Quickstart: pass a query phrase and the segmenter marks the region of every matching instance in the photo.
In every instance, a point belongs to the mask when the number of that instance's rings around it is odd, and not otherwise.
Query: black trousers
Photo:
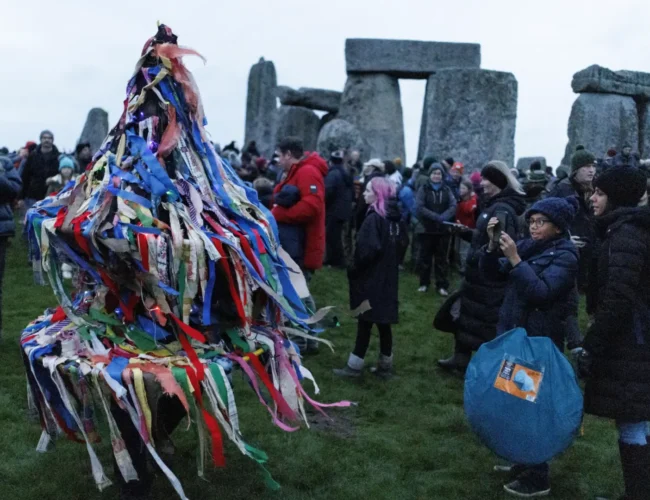
[[[6,255],[9,241],[9,237],[0,237],[0,335],[1,337],[3,324],[2,321],[2,300],[3,284],[5,271]]]
[[[435,274],[436,288],[449,288],[448,273],[449,265],[448,256],[450,237],[446,235],[419,234],[418,237],[420,244],[420,286],[429,286],[431,283],[432,260],[435,260],[434,271]]]
[[[326,263],[329,265],[339,267],[345,267],[345,254],[343,246],[343,229],[345,221],[336,219],[333,217],[326,219]]]
[[[369,345],[373,323],[360,319],[359,318],[355,347],[352,353],[356,356],[363,359],[367,351]],[[380,341],[380,350],[381,354],[388,357],[392,355],[392,330],[390,324],[379,324],[378,322],[377,327],[379,331]]]

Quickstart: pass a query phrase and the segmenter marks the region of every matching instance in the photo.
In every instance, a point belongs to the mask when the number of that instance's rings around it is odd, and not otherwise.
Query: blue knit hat
[[[70,168],[74,170],[74,164],[73,160],[69,157],[67,156],[63,156],[59,161],[59,172],[64,168]]]
[[[579,203],[577,197],[573,196],[568,198],[548,197],[537,202],[525,213],[526,220],[529,220],[532,215],[538,213],[547,216],[550,221],[564,233],[568,230],[579,208]]]

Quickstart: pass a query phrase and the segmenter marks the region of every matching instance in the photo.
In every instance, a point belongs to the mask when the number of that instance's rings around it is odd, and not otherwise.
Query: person
[[[241,154],[239,149],[238,149],[236,145],[236,141],[233,140],[233,141],[225,146],[222,150],[224,154],[229,151],[231,151],[237,155]]]
[[[353,150],[349,152],[348,165],[348,169],[357,173],[357,174],[361,173],[363,168],[363,164],[360,159],[360,152],[357,150]]]
[[[548,180],[547,176],[543,169],[540,161],[537,160],[532,162],[524,180],[522,186],[526,194],[526,200],[529,206],[540,200],[545,191]]]
[[[562,353],[564,348],[566,317],[577,314],[578,304],[576,281],[578,270],[578,253],[569,236],[569,229],[578,208],[578,198],[558,198],[550,197],[535,203],[526,213],[525,217],[530,229],[530,237],[516,243],[506,232],[502,232],[497,244],[492,237],[499,220],[494,217],[489,220],[486,232],[491,243],[481,252],[480,263],[481,271],[492,281],[505,281],[504,300],[500,308],[497,326],[497,336],[518,327],[524,328],[530,337],[549,337]],[[517,465],[497,468],[511,473],[511,478],[504,488],[507,493],[521,497],[543,496],[550,493],[549,470],[548,462],[535,465]],[[497,247],[502,251],[498,254]]]
[[[548,184],[554,182],[556,178],[554,174],[554,171],[552,166],[546,166],[545,171],[547,179],[547,186]]]
[[[361,377],[373,325],[377,325],[380,338],[380,355],[374,374],[387,379],[393,374],[392,324],[398,324],[398,259],[399,221],[401,216],[395,198],[395,186],[385,178],[373,178],[367,185],[363,195],[368,207],[368,213],[357,235],[353,265],[348,273],[349,280],[350,306],[353,311],[361,308],[365,303],[369,307],[358,316],[357,335],[354,349],[350,355],[344,368],[334,370],[335,375],[343,377]]]
[[[370,160],[363,165],[362,176],[358,184],[355,184],[355,188],[361,192],[356,197],[357,203],[355,217],[355,230],[359,230],[368,212],[368,207],[362,194],[365,190],[367,183],[375,177],[383,177],[385,173],[385,167],[383,162],[380,159],[376,158]]]
[[[401,172],[397,169],[395,164],[391,161],[387,160],[388,161],[384,161],[385,173],[387,178],[392,182],[393,182],[396,188],[397,192],[401,186],[402,182],[402,176]]]
[[[5,156],[0,156],[0,341],[2,338],[2,302],[3,282],[9,238],[15,236],[15,224],[12,209],[12,205],[14,201],[19,195],[22,185],[21,179],[9,158]]]
[[[74,161],[75,165],[74,172],[76,174],[80,174],[84,172],[87,166],[92,160],[92,153],[90,143],[86,142],[77,144],[75,151],[75,156]]]
[[[281,244],[284,249],[295,262],[302,268],[304,268],[305,245],[305,238],[306,232],[304,226],[277,221],[277,225]],[[297,186],[289,184],[285,184],[273,197],[273,202],[276,206],[289,209],[295,206],[301,200],[301,193]]]
[[[272,209],[273,201],[273,192],[274,184],[271,180],[266,177],[258,177],[253,183],[253,187],[256,191],[260,202],[263,206],[270,210]]]
[[[259,157],[261,156],[257,147],[256,142],[255,140],[251,140],[245,148],[244,151],[245,152],[249,154],[253,157]]]
[[[476,195],[473,191],[473,187],[472,182],[467,179],[462,179],[459,192],[460,200],[456,209],[456,223],[461,225],[468,229],[472,230],[476,227],[477,209],[477,199]],[[465,271],[465,264],[470,248],[470,242],[461,237],[455,237],[456,249],[456,253],[459,264],[460,271],[463,275]]]
[[[429,175],[428,175],[432,165],[437,162],[436,158],[432,156],[426,156],[422,161],[422,167],[419,172],[419,175],[415,179],[415,189],[416,193],[423,185],[429,184]]]
[[[20,148],[18,158],[18,165],[14,164],[15,168],[17,168],[19,176],[22,178],[22,174],[25,165],[30,154],[37,148],[37,144],[32,141],[27,141],[24,147]]]
[[[463,164],[459,162],[454,162],[450,169],[449,168],[449,173],[446,179],[446,184],[449,186],[457,200],[460,200],[460,189],[461,183],[463,178],[464,168]]]
[[[61,190],[68,182],[74,178],[74,172],[75,164],[72,158],[68,156],[61,156],[59,163],[59,172],[57,175],[50,177],[46,180],[47,190],[46,196],[48,196]]]
[[[577,281],[579,291],[585,292],[588,284],[588,274],[592,259],[593,249],[596,237],[596,229],[590,199],[593,193],[593,182],[596,172],[595,155],[584,149],[575,152],[571,159],[571,174],[556,185],[550,193],[550,197],[565,197],[576,196],[579,203],[579,209],[570,228],[571,239],[578,249],[580,258],[579,263],[579,270]],[[578,323],[578,318],[577,315],[568,318],[568,349],[574,351],[580,347],[582,341]],[[588,300],[587,307],[587,312],[592,314],[594,306]]]
[[[613,167],[627,166],[637,168],[640,166],[640,157],[638,153],[633,153],[632,148],[629,144],[625,144],[620,152],[614,156],[612,163]]]
[[[465,276],[460,289],[460,310],[455,337],[454,353],[448,358],[437,361],[440,367],[447,370],[464,372],[469,362],[472,352],[478,349],[482,344],[495,338],[499,312],[504,296],[505,286],[503,282],[490,280],[481,273],[479,266],[481,248],[488,244],[487,224],[494,217],[501,217],[504,222],[502,230],[514,240],[518,241],[521,231],[520,216],[524,213],[526,205],[523,191],[517,179],[513,176],[504,162],[493,159],[481,171],[482,180],[481,185],[484,191],[485,205],[477,220],[476,230],[462,234],[471,240],[471,246],[465,266]]]
[[[305,235],[304,242],[301,249],[304,256],[300,265],[306,281],[310,283],[313,274],[322,267],[325,250],[325,192],[324,179],[327,172],[327,162],[316,153],[305,153],[301,139],[296,137],[287,137],[279,142],[277,148],[278,162],[284,173],[284,179],[274,188],[274,197],[286,186],[295,186],[299,190],[300,200],[290,207],[273,206],[272,213],[279,226],[280,239],[284,238],[282,226],[297,226],[304,229]],[[310,338],[306,344],[302,344],[302,338],[297,338],[297,342],[303,354],[314,354],[318,352],[318,342]],[[314,299],[310,296],[304,301],[309,312],[314,313],[316,309]]]
[[[453,221],[456,211],[456,199],[450,188],[443,182],[445,173],[441,164],[434,162],[429,172],[430,182],[419,189],[416,196],[416,210],[418,222],[415,232],[420,244],[420,286],[417,292],[426,292],[430,284],[432,267],[432,259],[435,258],[435,272],[436,288],[441,296],[447,296],[449,287],[448,272],[448,256],[450,240],[449,229],[444,223]]]
[[[34,203],[43,199],[46,195],[47,190],[46,179],[57,174],[59,167],[59,152],[57,148],[54,144],[54,135],[48,130],[44,130],[40,135],[40,143],[34,152],[30,154],[25,164],[22,174],[22,179],[24,205],[26,210],[32,207]]]
[[[335,267],[345,267],[345,256],[342,237],[343,227],[346,221],[351,218],[352,200],[354,192],[353,182],[344,167],[344,152],[335,150],[330,156],[329,169],[325,179],[326,225],[326,264]]]
[[[403,183],[398,192],[398,196],[399,206],[402,218],[400,226],[408,237],[409,243],[412,239],[410,236],[411,232],[411,228],[416,224],[416,206],[415,193],[413,189],[413,169],[406,168],[403,174]],[[403,266],[408,247],[408,243],[400,247],[399,264]],[[411,244],[411,264],[415,263],[416,257],[414,251],[415,245]]]
[[[590,275],[590,288],[597,297],[595,319],[586,334],[583,353],[578,359],[578,370],[582,377],[587,379],[585,389],[585,413],[615,420],[619,435],[619,449],[625,487],[625,499],[634,500],[647,499],[650,491],[650,445],[647,436],[650,413],[650,279],[650,208],[637,206],[646,189],[646,177],[639,169],[626,167],[612,167],[600,175],[594,182],[595,191],[591,199],[601,242],[597,257],[597,273]]]
[[[483,188],[481,184],[482,180],[480,170],[476,170],[471,174],[469,178],[473,186],[473,190],[477,197],[477,210],[479,213],[482,212],[483,205]]]
[[[241,163],[240,167],[236,169],[237,173],[242,180],[248,182],[253,182],[257,177],[257,168],[254,163],[253,158],[249,153],[245,152],[241,156]]]

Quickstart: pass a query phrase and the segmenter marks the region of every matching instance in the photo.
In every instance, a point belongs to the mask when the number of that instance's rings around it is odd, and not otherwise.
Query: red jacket
[[[322,267],[325,250],[325,193],[324,178],[327,174],[328,168],[326,161],[316,153],[306,153],[305,157],[292,167],[285,180],[275,187],[274,194],[280,191],[285,184],[294,185],[300,190],[301,199],[295,205],[289,208],[273,206],[272,213],[278,223],[301,225],[305,227],[305,242],[304,265],[305,269],[316,270]]]
[[[462,200],[457,204],[456,217],[457,222],[466,226],[472,229],[476,228],[477,208],[477,196],[473,192],[469,200],[463,201]]]

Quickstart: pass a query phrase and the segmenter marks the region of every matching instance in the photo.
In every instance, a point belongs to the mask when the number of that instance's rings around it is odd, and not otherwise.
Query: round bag
[[[529,337],[524,329],[518,328],[500,336],[481,347],[471,361],[466,372],[464,395],[465,412],[472,429],[483,443],[493,452],[512,463],[532,465],[548,461],[568,448],[573,441],[581,425],[583,410],[583,398],[572,366],[548,337]]]

